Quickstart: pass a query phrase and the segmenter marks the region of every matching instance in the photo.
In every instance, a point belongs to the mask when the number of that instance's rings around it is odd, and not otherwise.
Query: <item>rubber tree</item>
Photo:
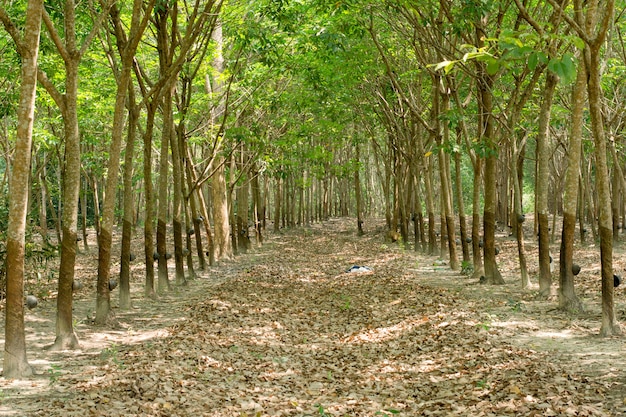
[[[175,124],[173,98],[177,90],[176,81],[183,67],[193,54],[192,50],[200,36],[210,36],[215,29],[222,2],[209,0],[203,3],[197,2],[192,9],[179,8],[177,3],[160,2],[154,16],[159,58],[159,80],[151,90],[159,86],[160,93],[158,97],[162,104],[163,122],[159,168],[157,240],[158,278],[160,292],[170,287],[167,270],[166,231],[168,196],[169,148],[173,150],[172,157],[181,160],[183,156],[180,152]],[[175,190],[177,202],[175,206],[175,222],[182,226],[182,166],[177,166],[176,171],[177,176]],[[182,254],[182,227],[176,227],[175,250]],[[182,256],[177,256],[177,282],[184,283],[181,274]],[[184,23],[181,15],[186,12]]]
[[[484,267],[484,282],[488,284],[504,284],[504,280],[497,266],[495,249],[496,211],[497,200],[496,195],[498,147],[495,135],[493,109],[493,91],[495,76],[484,62],[476,61],[479,114],[479,127],[481,146],[483,147],[485,164],[484,179],[483,241]],[[487,15],[485,14],[478,19],[475,26],[475,41],[480,48],[487,37]]]
[[[536,207],[539,232],[539,295],[545,299],[550,295],[552,280],[550,265],[551,259],[548,214],[548,181],[543,179],[549,178],[549,162],[551,151],[549,144],[549,137],[551,110],[555,90],[558,83],[558,76],[552,72],[548,72],[543,90],[542,100],[539,113],[539,127],[536,141],[537,145],[536,152],[537,156],[536,169],[538,182],[536,180]]]
[[[134,47],[125,31],[120,11],[117,5],[113,5],[110,10],[110,20],[115,38],[117,48],[110,48],[111,52],[116,49],[122,63],[122,68],[113,67],[114,74],[119,75],[117,82],[126,83],[128,97],[126,101],[126,106],[130,115],[127,132],[127,139],[125,148],[123,186],[123,217],[121,249],[119,290],[120,296],[120,308],[125,309],[130,308],[130,266],[131,256],[130,251],[134,212],[133,207],[133,189],[132,184],[134,151],[139,115],[139,110],[135,96],[134,88],[130,80],[134,66],[134,51],[126,49]],[[137,2],[132,12],[140,15],[133,18],[138,21],[131,23],[141,25],[139,31],[144,32],[147,21],[144,14],[143,20],[140,24],[141,10],[137,8]],[[142,33],[132,33],[138,29],[131,26],[131,36],[140,37]],[[123,120],[116,120],[114,115],[114,123],[124,123],[124,116],[116,115]],[[127,61],[129,53],[132,54],[130,65]],[[109,59],[111,63],[117,62],[112,55]],[[120,99],[116,95],[116,105]],[[115,132],[120,135],[120,142],[122,133]],[[153,7],[153,2],[148,7]],[[108,284],[106,290],[110,290]],[[124,87],[120,85],[118,89]]]
[[[107,12],[108,3],[104,2],[101,11],[92,23],[91,31],[87,33],[79,44],[77,29],[76,3],[72,0],[66,0],[63,4],[63,13],[57,13],[55,17],[62,16],[63,26],[61,31],[44,8],[42,17],[49,36],[63,62],[65,74],[63,94],[40,66],[38,69],[37,80],[44,87],[59,109],[63,120],[64,130],[64,142],[62,200],[61,231],[62,231],[57,300],[56,337],[51,349],[70,349],[78,347],[78,340],[73,328],[72,308],[73,302],[73,285],[75,273],[78,212],[80,185],[80,136],[78,120],[78,67],[91,42],[98,31]],[[6,13],[0,13],[0,18],[14,42],[19,43],[19,34],[15,26]]]
[[[30,0],[27,7],[23,38],[16,39],[22,63],[20,95],[15,151],[13,156],[12,173],[10,180],[8,228],[7,233],[6,272],[7,276],[5,323],[5,342],[3,368],[3,378],[19,378],[31,375],[33,371],[27,360],[26,350],[24,316],[24,273],[25,233],[28,203],[32,140],[37,80],[37,66],[43,5],[42,0]],[[5,14],[4,10],[0,8],[0,14]]]
[[[602,57],[601,50],[604,44],[607,32],[612,22],[615,5],[614,0],[594,0],[583,4],[582,0],[575,0],[576,20],[568,20],[570,24],[585,43],[583,53],[585,65],[587,69],[587,89],[591,127],[595,145],[596,173],[596,181],[599,211],[599,226],[602,290],[602,323],[600,331],[600,336],[608,336],[622,333],[615,316],[613,291],[614,287],[613,260],[613,235],[611,201],[610,180],[608,170],[607,149],[602,110],[603,93],[601,83],[601,67]],[[551,1],[554,7],[558,6]]]
[[[584,61],[580,60],[578,67],[577,77],[572,89],[571,127],[568,146],[567,163],[564,191],[564,210],[560,252],[559,285],[559,307],[564,310],[574,312],[582,310],[583,306],[575,292],[573,266],[574,243],[577,213],[579,201],[579,185],[583,130],[584,126],[583,120],[585,107],[587,74]]]
[[[140,0],[135,0],[133,4],[130,31],[127,41],[121,50],[121,69],[117,80],[117,88],[113,118],[113,122],[106,181],[105,186],[105,198],[103,204],[101,225],[98,240],[99,247],[98,256],[98,277],[96,291],[96,310],[95,323],[104,324],[110,316],[110,273],[111,251],[115,209],[117,195],[116,191],[118,184],[122,140],[125,125],[126,105],[128,90],[131,80],[134,59],[137,48],[149,20],[154,1],[147,4],[148,9],[144,10],[144,2]]]
[[[221,23],[218,23],[213,33],[213,40],[216,45],[216,54],[213,61],[213,68],[215,75],[210,86],[210,90],[217,103],[212,112],[211,118],[217,135],[214,140],[222,145],[215,147],[216,157],[214,161],[214,174],[211,181],[213,218],[215,223],[214,241],[217,259],[230,259],[233,255],[233,249],[230,237],[231,227],[229,220],[229,214],[225,168],[226,159],[222,151],[224,137],[219,132],[223,132],[223,123],[226,112],[226,101],[223,95],[225,91],[221,76],[224,71],[224,59],[222,54],[223,40]]]

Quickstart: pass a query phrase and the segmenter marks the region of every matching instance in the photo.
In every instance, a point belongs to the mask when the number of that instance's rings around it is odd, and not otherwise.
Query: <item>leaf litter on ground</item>
[[[372,416],[376,415],[433,416],[616,416],[606,399],[615,379],[584,373],[584,367],[570,366],[571,355],[533,347],[532,342],[515,344],[513,331],[529,333],[541,327],[541,318],[529,318],[521,303],[484,287],[471,284],[468,279],[455,273],[415,266],[433,264],[432,260],[400,247],[383,243],[382,233],[372,233],[360,238],[349,232],[353,224],[338,220],[328,224],[271,235],[267,244],[202,276],[169,300],[167,312],[183,316],[159,336],[133,344],[116,344],[97,357],[81,357],[82,366],[56,376],[51,392],[30,398],[30,416],[192,416]],[[368,274],[346,273],[352,265],[370,265]],[[526,324],[511,328],[512,317],[526,320]]]

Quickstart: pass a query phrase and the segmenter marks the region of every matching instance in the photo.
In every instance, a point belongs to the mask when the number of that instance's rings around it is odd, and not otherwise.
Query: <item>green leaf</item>
[[[454,61],[453,61],[446,60],[439,63],[435,66],[435,71],[438,71],[443,68],[446,74],[451,70],[454,65]]]
[[[538,64],[539,58],[537,53],[536,52],[529,55],[527,63],[528,67],[531,71],[534,71]]]
[[[554,73],[560,76],[561,70],[561,63],[559,59],[555,58],[554,58],[549,61],[548,65],[548,69]]]
[[[463,62],[467,62],[466,61],[471,59],[475,59],[479,61],[484,61],[488,60],[493,57],[491,54],[484,50],[484,48],[481,48],[481,49],[464,54],[463,58]]]
[[[548,65],[548,69],[560,77],[563,81],[568,82],[574,78],[576,74],[576,66],[574,58],[572,54],[566,53],[560,58],[554,58],[549,61]]]
[[[575,78],[577,69],[576,64],[574,57],[571,53],[565,53],[562,59],[562,63],[564,71],[564,77],[567,81],[571,81]]]
[[[583,50],[585,47],[585,42],[579,37],[574,37],[573,40],[573,42],[576,48]]]
[[[500,69],[501,65],[497,59],[493,58],[489,60],[488,59],[486,68],[489,75],[495,75]]]

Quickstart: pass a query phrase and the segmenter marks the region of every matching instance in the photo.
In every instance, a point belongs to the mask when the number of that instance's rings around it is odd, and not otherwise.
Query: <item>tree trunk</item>
[[[358,236],[364,235],[363,226],[363,208],[361,187],[359,174],[360,168],[360,147],[357,141],[355,144],[355,162],[356,160],[354,171],[354,181],[356,204],[357,226],[357,232]]]
[[[216,141],[214,146],[215,158],[213,162],[214,172],[211,182],[212,211],[214,224],[214,241],[215,255],[216,259],[230,259],[233,255],[233,247],[230,238],[231,226],[229,220],[229,213],[227,187],[225,172],[225,157],[221,153],[221,147],[224,136],[218,136],[213,139]],[[211,92],[215,99],[219,100],[217,106],[211,110],[211,120],[214,130],[218,131],[221,123],[220,118],[223,118],[225,110],[225,103],[224,98],[220,96],[223,90],[223,81],[218,77],[224,73],[224,61],[222,53],[223,42],[222,29],[222,24],[218,21],[212,34],[212,39],[216,44],[216,48],[215,57],[212,64],[215,72],[218,76],[211,85]]]
[[[483,239],[485,283],[490,284],[504,284],[504,280],[497,266],[495,251],[496,210],[497,198],[496,194],[498,150],[494,137],[492,94],[493,78],[487,74],[483,74],[479,82],[480,108],[483,114],[481,130],[483,131],[482,140],[488,152],[485,162],[484,189],[485,191],[484,203],[483,226],[484,235]]]
[[[420,243],[421,251],[425,253],[427,250],[427,242],[426,238],[424,221],[424,217],[422,209],[422,192],[420,184],[420,180],[414,176],[415,192],[414,215],[413,219],[414,223],[415,242],[416,248],[415,246],[416,251],[418,247],[418,240]]]
[[[428,220],[428,255],[435,255],[436,245],[435,215],[434,201],[433,200],[432,175],[431,162],[430,157],[426,157],[424,161],[425,171],[425,191],[426,205]]]
[[[476,157],[474,165],[472,193],[472,234],[471,238],[472,242],[473,272],[472,278],[478,278],[484,275],[484,268],[482,256],[482,250],[480,230],[480,213],[481,195],[482,173],[483,159],[479,157]]]
[[[96,236],[99,236],[100,232],[100,204],[99,193],[98,180],[94,177],[90,179],[92,187],[93,198],[94,210],[94,227],[96,232]]]
[[[47,202],[48,198],[46,181],[46,153],[44,152],[42,156],[41,167],[39,171],[40,195],[40,208],[39,219],[41,231],[41,235],[44,243],[44,245],[49,245],[48,227],[47,212]]]
[[[209,258],[209,265],[212,266],[215,264],[215,252],[213,236],[211,232],[209,217],[209,213],[202,190],[197,186],[194,185],[198,184],[198,178],[192,163],[191,164],[192,158],[190,148],[185,146],[186,150],[188,164],[187,169],[187,173],[194,186],[190,185],[193,189],[197,198],[197,204],[198,215],[194,220],[194,228],[197,222],[198,226],[203,223],[207,237],[207,255]]]
[[[168,190],[169,166],[168,162],[169,156],[169,137],[172,133],[170,121],[172,116],[171,105],[171,96],[168,94],[164,94],[163,101],[163,126],[160,152],[159,175],[157,227],[157,254],[158,288],[158,292],[162,293],[171,289],[169,278],[167,261],[169,256],[167,252],[167,215],[169,202],[168,199]]]
[[[193,263],[193,253],[192,248],[193,244],[192,239],[192,234],[189,232],[195,229],[191,229],[192,223],[190,213],[190,208],[188,204],[184,204],[185,212],[184,211],[185,219],[185,247],[183,250],[183,254],[186,258],[188,277],[193,280],[197,277]],[[201,242],[200,245],[201,248]]]
[[[239,253],[239,240],[242,225],[237,220],[235,211],[238,210],[238,192],[235,194],[237,171],[234,152],[230,157],[229,170],[229,180],[227,184],[227,193],[226,191],[229,214],[229,223],[231,226],[231,231],[230,235],[232,251],[233,251],[233,256],[237,256]]]
[[[279,218],[280,220],[281,206],[281,179],[278,175],[275,180],[274,204],[274,232],[279,232],[280,228],[280,223]]]
[[[139,116],[139,109],[137,109],[132,88],[129,88],[129,111],[128,136],[125,150],[123,184],[123,218],[122,231],[119,288],[119,308],[125,310],[130,309],[131,305],[130,288],[131,241],[133,228],[134,217],[133,186],[132,182],[133,174],[134,149],[136,136],[137,123]]]
[[[155,299],[156,297],[154,275],[154,200],[152,172],[152,146],[154,122],[156,107],[156,102],[147,103],[146,130],[144,134],[143,165],[145,204],[144,243],[144,259],[146,268],[144,290],[144,296],[148,298]]]
[[[42,0],[29,0],[26,13],[25,34],[23,39],[24,49],[21,56],[22,66],[20,96],[16,142],[13,158],[12,174],[10,179],[9,210],[6,256],[7,292],[5,319],[5,342],[3,368],[3,377],[7,379],[24,377],[32,375],[33,371],[28,362],[26,352],[24,317],[24,269],[25,233],[28,199],[28,187],[31,163],[32,131],[33,129],[37,79],[37,64],[43,4]]]
[[[560,250],[559,287],[559,307],[564,310],[572,312],[581,311],[583,306],[575,292],[573,267],[574,239],[579,195],[578,197],[580,172],[581,148],[584,124],[583,119],[585,100],[585,91],[587,75],[584,62],[579,62],[577,78],[572,90],[571,130],[567,153],[567,169],[565,174],[564,197],[564,207],[562,233]]]
[[[185,160],[185,164],[187,184],[189,204],[193,228],[193,234],[195,238],[196,246],[196,250],[199,262],[199,266],[201,270],[206,270],[206,261],[203,247],[201,230],[201,226],[203,222],[204,216],[200,214],[199,210],[198,195],[200,191],[195,185],[195,175],[190,151],[187,143],[183,143],[182,148],[186,157]],[[192,233],[191,229],[187,231],[188,235]],[[191,246],[188,247],[189,251],[191,252]]]
[[[599,212],[599,227],[602,283],[602,323],[600,331],[600,336],[608,336],[622,333],[616,319],[614,307],[614,281],[612,260],[613,242],[610,184],[608,170],[606,140],[604,131],[602,111],[602,94],[600,64],[600,51],[605,35],[601,35],[584,51],[588,72],[587,84],[589,108],[595,147],[596,169],[596,178]],[[610,0],[605,5],[604,12],[611,17],[614,3]],[[604,23],[605,27],[601,29],[601,33],[606,33],[610,17]],[[596,16],[588,16],[589,21],[596,21]],[[591,9],[588,13],[594,13]]]
[[[117,87],[110,147],[102,217],[101,232],[99,236],[98,279],[97,283],[96,314],[95,323],[104,324],[108,319],[111,307],[110,298],[110,270],[112,241],[115,216],[116,191],[119,181],[119,172],[122,140],[125,124],[125,107],[127,100],[127,96],[131,82],[131,74],[135,52],[142,30],[139,30],[141,15],[143,11],[143,2],[139,0],[134,0],[130,33],[130,41],[118,47],[121,58],[121,68],[117,82]],[[123,37],[117,9],[113,6],[110,13],[116,27],[116,35],[120,43]],[[150,13],[149,9],[146,13]]]
[[[109,287],[110,273],[111,251],[115,211],[116,194],[120,161],[122,136],[125,123],[125,109],[126,97],[130,80],[130,66],[127,62],[121,73],[117,88],[111,143],[109,151],[109,159],[107,169],[107,176],[105,184],[105,193],[102,214],[101,230],[98,241],[99,245],[96,315],[95,323],[101,325],[106,322],[110,313],[110,291]]]
[[[460,234],[462,248],[463,264],[469,265],[471,260],[469,251],[467,227],[467,217],[465,211],[465,206],[463,189],[461,167],[461,152],[455,152],[454,156],[455,164],[455,177],[456,187],[457,203],[459,216]],[[458,128],[457,133],[458,144],[461,145],[461,132]]]
[[[73,292],[72,288],[75,275],[75,269],[77,232],[78,203],[80,188],[80,137],[78,124],[77,105],[78,62],[66,61],[66,110],[64,118],[65,134],[65,165],[63,185],[63,206],[61,218],[62,237],[57,302],[56,335],[55,341],[51,348],[53,350],[73,349],[78,347],[78,340],[73,328]]]
[[[539,296],[543,298],[550,296],[552,281],[550,266],[552,259],[550,253],[550,243],[548,215],[548,197],[549,191],[548,187],[549,183],[548,179],[550,174],[549,169],[550,152],[549,145],[549,134],[551,114],[551,110],[555,89],[558,82],[558,77],[553,73],[549,71],[546,75],[546,82],[543,93],[543,98],[540,109],[538,133],[537,138],[537,161],[536,204],[539,238]]]
[[[177,285],[187,285],[184,270],[183,239],[182,207],[183,189],[182,184],[183,180],[182,176],[181,155],[179,143],[183,140],[177,133],[174,125],[173,116],[172,118],[170,140],[173,174],[173,214],[172,219],[173,223],[174,245],[175,275],[175,280]],[[172,91],[172,100],[174,95],[174,91]]]
[[[62,242],[61,227],[61,223],[57,213],[57,209],[54,205],[52,201],[52,197],[49,190],[47,182],[45,176],[41,182],[44,192],[46,196],[46,203],[50,212],[52,219],[54,223],[54,228],[57,240],[58,243]],[[45,175],[46,171],[45,168],[42,172],[42,175]]]
[[[225,176],[225,165],[224,157],[220,155],[215,160],[216,167],[212,179],[212,186],[213,216],[215,228],[214,233],[216,256],[217,260],[226,259],[231,259],[233,255],[233,250],[230,238],[230,234],[229,211],[227,199],[227,188]]]
[[[87,197],[89,188],[87,179],[85,178],[82,182],[82,189],[81,208],[82,236],[83,243],[83,247],[86,252],[89,250],[88,242],[87,221],[87,208],[88,206],[87,201]]]
[[[516,226],[513,229],[517,241],[518,255],[520,267],[521,285],[523,289],[530,287],[530,280],[527,269],[527,259],[524,240],[524,229],[523,224],[525,221],[525,216],[523,212],[522,201],[522,184],[520,179],[521,173],[519,170],[523,168],[518,160],[523,160],[524,144],[518,149],[517,139],[514,139],[512,153],[514,158],[510,161],[511,167],[511,176],[513,183],[513,197],[514,217],[511,222]]]
[[[442,202],[442,210],[445,217],[445,231],[447,238],[447,243],[450,261],[450,267],[453,271],[459,269],[457,253],[455,230],[455,218],[452,205],[452,188],[450,174],[449,159],[444,150],[443,143],[449,142],[449,131],[447,123],[443,128],[443,139],[438,133],[437,141],[440,148],[438,154],[440,174]],[[449,111],[449,96],[446,94],[443,98],[441,105],[444,112]],[[438,132],[441,130],[439,126],[439,115],[438,113],[436,126]],[[437,82],[436,90],[439,90],[439,82]],[[442,241],[444,231],[442,229]]]
[[[238,188],[237,195],[237,212],[238,236],[239,249],[245,254],[250,248],[250,239],[248,227],[249,217],[248,219],[249,205],[249,191],[250,185],[247,178],[246,178],[243,184]],[[240,169],[244,169],[243,163]]]
[[[252,193],[253,199],[253,209],[254,223],[256,239],[256,244],[260,246],[263,242],[262,225],[262,205],[260,188],[259,181],[259,177],[260,173],[256,170],[251,173],[252,177],[251,182]]]

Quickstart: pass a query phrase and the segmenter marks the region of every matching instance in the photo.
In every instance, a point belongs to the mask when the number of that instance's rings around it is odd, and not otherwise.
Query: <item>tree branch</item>
[[[44,7],[43,16],[43,20],[50,36],[58,51],[62,58],[65,62],[69,62],[71,59],[68,51],[64,44],[51,19]]]

